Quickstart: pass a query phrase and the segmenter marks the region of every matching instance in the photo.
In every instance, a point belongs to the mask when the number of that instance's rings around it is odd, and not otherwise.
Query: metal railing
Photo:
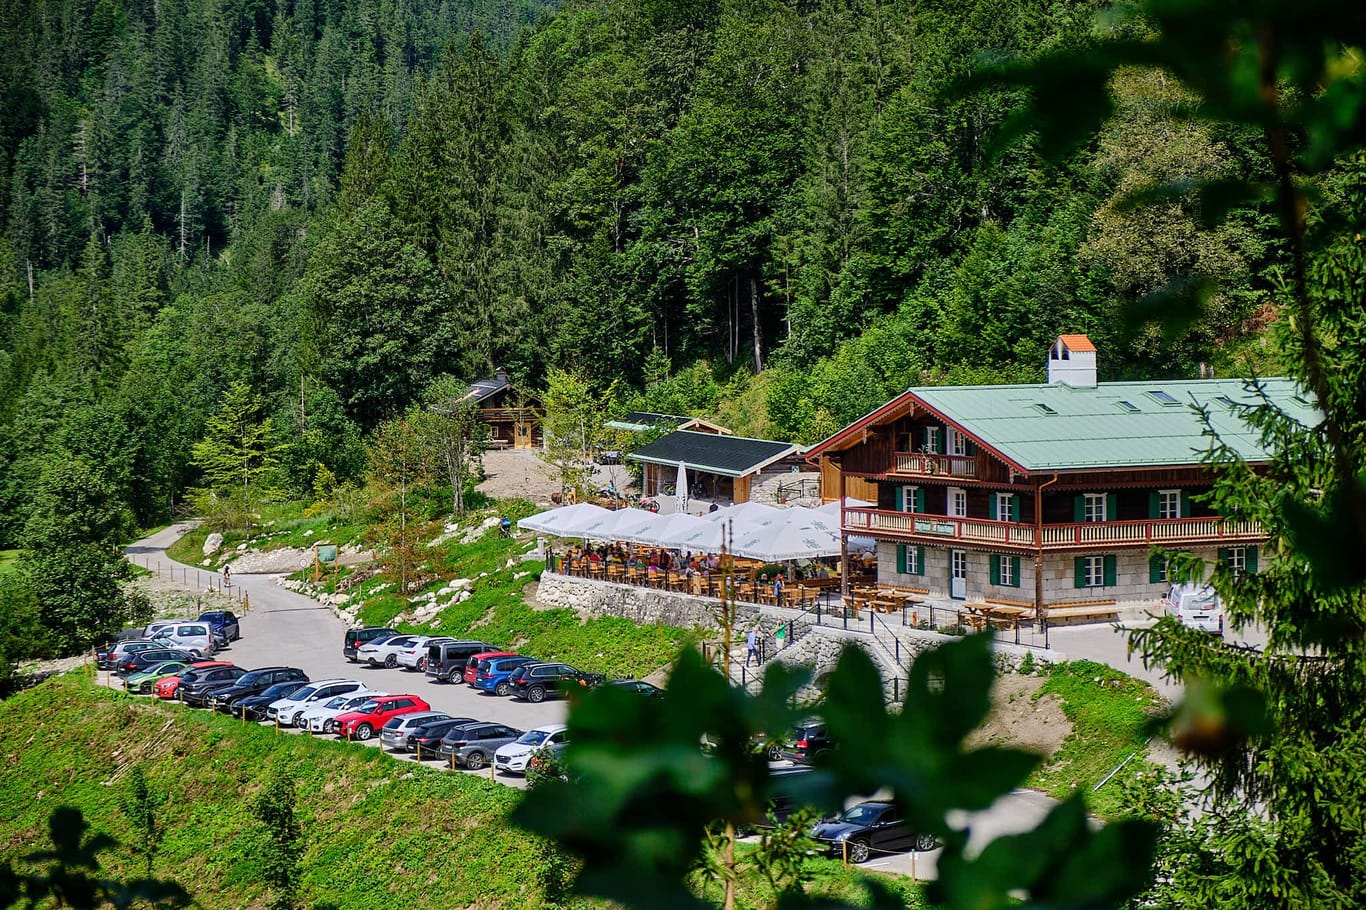
[[[977,474],[977,460],[975,456],[962,456],[897,452],[894,456],[896,473],[923,476],[942,476],[968,478],[975,478]]]

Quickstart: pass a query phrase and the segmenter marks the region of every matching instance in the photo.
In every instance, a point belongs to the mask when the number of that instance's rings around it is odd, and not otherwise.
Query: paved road
[[[373,669],[347,661],[341,654],[344,631],[347,627],[327,606],[276,585],[277,575],[233,575],[232,586],[247,593],[251,610],[241,617],[242,638],[219,655],[245,668],[278,665],[300,667],[314,680],[336,677],[358,679],[372,689],[398,694],[417,694],[434,708],[456,716],[468,716],[526,729],[544,724],[564,722],[568,707],[562,700],[535,704],[487,695],[462,684],[436,683],[421,674],[400,669]],[[173,564],[179,573],[184,567],[168,558],[165,549],[193,525],[180,523],[125,547],[126,557],[140,565],[161,563],[165,578]],[[525,786],[522,778],[499,775],[498,780],[513,786]],[[196,588],[196,573],[191,566],[185,588]],[[378,737],[368,744],[378,748]],[[199,575],[207,583],[207,573]]]

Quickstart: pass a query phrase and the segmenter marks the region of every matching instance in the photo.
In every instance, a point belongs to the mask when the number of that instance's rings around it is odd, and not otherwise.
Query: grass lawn
[[[0,574],[11,571],[17,566],[20,550],[0,550]]]
[[[341,545],[358,542],[364,527],[353,521],[345,520],[330,512],[311,515],[304,515],[305,503],[273,503],[263,507],[258,524],[248,533],[235,528],[224,531],[224,545],[210,560],[210,569],[235,556],[235,547],[244,541],[253,549],[265,551],[289,547],[307,547],[320,540]],[[168,555],[173,559],[189,565],[202,566],[205,558],[202,551],[203,544],[213,529],[202,524],[168,547]]]

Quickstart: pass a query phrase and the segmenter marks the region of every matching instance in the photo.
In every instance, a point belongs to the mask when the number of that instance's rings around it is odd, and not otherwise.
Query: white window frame
[[[998,557],[997,561],[998,567],[998,580],[1000,585],[1013,587],[1015,584],[1015,579],[1013,574],[1014,566],[1013,557],[1004,555]]]
[[[1105,579],[1105,557],[1101,555],[1092,555],[1082,557],[1085,561],[1085,588],[1091,588],[1104,587]]]
[[[924,452],[927,454],[938,454],[939,445],[938,444],[941,432],[941,428],[936,426],[928,426],[924,428]]]
[[[916,492],[921,488],[917,486],[902,486],[902,511],[905,513],[914,513],[915,497]]]
[[[1247,570],[1246,556],[1247,552],[1247,547],[1243,546],[1236,546],[1227,548],[1228,557],[1227,566],[1236,577],[1240,577],[1246,574]]]
[[[997,520],[1007,522],[1011,521],[1012,504],[1014,494],[1006,492],[996,492],[994,495],[996,499],[996,510]]]
[[[949,455],[961,457],[966,457],[967,453],[967,438],[965,434],[949,426],[946,431],[948,435],[946,448]]]
[[[1172,519],[1181,517],[1181,499],[1182,491],[1178,489],[1163,489],[1158,491],[1158,519]]]
[[[950,487],[947,493],[947,512],[950,517],[967,518],[967,501],[966,490],[962,488]]]
[[[905,558],[906,574],[917,575],[922,574],[921,568],[917,563],[919,547],[908,543],[905,547]]]
[[[1083,493],[1083,521],[1089,523],[1104,522],[1109,520],[1107,512],[1107,493]]]

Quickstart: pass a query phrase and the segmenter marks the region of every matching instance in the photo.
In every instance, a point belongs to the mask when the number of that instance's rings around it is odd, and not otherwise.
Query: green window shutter
[[[913,503],[913,511],[922,514],[926,512],[925,495],[925,489],[921,487],[914,488]]]
[[[938,435],[937,442],[937,454],[945,454],[947,450],[947,443],[948,427],[943,427]]]
[[[993,493],[989,495],[989,519],[994,521],[997,520],[1002,520],[998,513],[998,498],[997,494]]]
[[[904,511],[904,488],[900,486],[896,486],[894,489],[894,499],[895,505],[894,507],[896,511]]]
[[[1258,547],[1250,546],[1245,549],[1245,569],[1247,573],[1256,573],[1258,570]]]
[[[1118,513],[1117,494],[1112,493],[1106,495],[1106,521],[1114,521],[1118,520]]]
[[[1106,555],[1103,559],[1103,578],[1105,586],[1111,587],[1117,584],[1117,557],[1114,555]]]
[[[1010,521],[1019,523],[1021,510],[1021,498],[1019,494],[1012,494],[1010,501]]]
[[[1165,567],[1165,558],[1157,554],[1150,556],[1149,565],[1149,582],[1153,584],[1163,583],[1163,571]]]
[[[1076,557],[1074,560],[1074,586],[1077,588],[1086,588],[1086,561],[1085,557]]]
[[[925,574],[925,549],[922,545],[916,548],[916,570],[915,574],[922,576]]]
[[[977,456],[977,444],[971,440],[965,440],[965,453],[969,456]]]
[[[1018,588],[1021,586],[1021,559],[1017,556],[1010,556],[1012,571],[1012,586]]]
[[[1180,507],[1179,513],[1181,517],[1186,518],[1191,516],[1191,506],[1192,506],[1190,494],[1183,490],[1178,492]]]
[[[1085,499],[1084,495],[1079,494],[1074,497],[1074,522],[1079,523],[1085,521]]]
[[[906,545],[897,545],[896,549],[897,563],[897,572],[903,574],[907,571],[906,559],[907,555],[907,549]]]
[[[1217,559],[1220,564],[1227,566],[1230,561],[1230,548],[1222,547],[1217,549]]]
[[[1160,493],[1157,491],[1150,491],[1148,498],[1148,519],[1156,519],[1160,517]]]
[[[989,558],[989,567],[990,583],[993,585],[1000,585],[1000,556],[992,553]]]

